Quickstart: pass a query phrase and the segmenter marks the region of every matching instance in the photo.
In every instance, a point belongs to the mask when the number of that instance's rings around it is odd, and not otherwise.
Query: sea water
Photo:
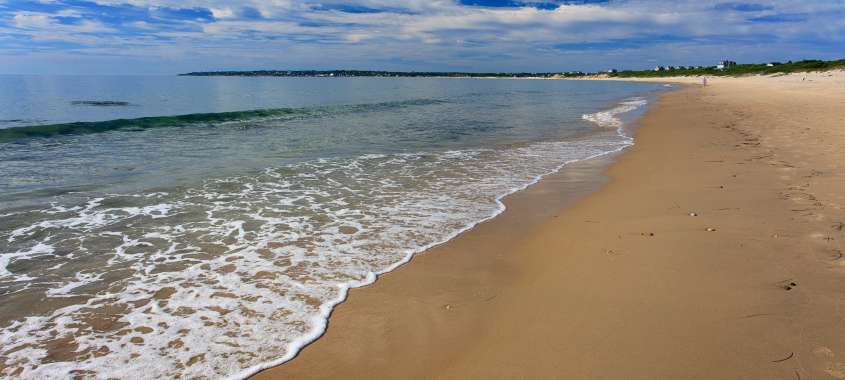
[[[349,288],[365,285],[433,245],[442,243],[503,211],[502,198],[573,162],[618,151],[634,143],[623,122],[637,115],[660,87],[653,84],[585,81],[403,78],[245,78],[231,77],[1,76],[0,85],[0,375],[27,378],[239,378],[287,360],[323,332],[332,307],[344,299]]]

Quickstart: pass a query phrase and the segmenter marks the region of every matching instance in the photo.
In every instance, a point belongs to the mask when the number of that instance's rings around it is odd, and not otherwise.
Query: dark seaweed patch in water
[[[102,106],[106,107],[113,106],[129,106],[131,103],[124,101],[105,101],[83,100],[78,101],[72,101],[71,104],[74,105],[98,106]]]
[[[445,101],[430,99],[417,99],[415,100],[349,105],[329,106],[298,108],[284,108],[212,113],[203,113],[169,116],[160,116],[89,122],[78,122],[58,124],[29,126],[0,129],[0,143],[26,138],[50,137],[61,135],[86,134],[104,132],[115,130],[141,130],[153,128],[172,127],[191,125],[211,125],[227,122],[246,121],[258,119],[280,119],[284,120],[311,117],[319,117],[350,113],[378,111],[413,106],[440,104]]]

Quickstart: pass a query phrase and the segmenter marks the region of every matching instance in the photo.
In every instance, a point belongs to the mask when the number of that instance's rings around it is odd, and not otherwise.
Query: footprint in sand
[[[833,377],[838,378],[845,378],[845,363],[837,362],[835,363],[829,363],[827,368],[823,371]]]
[[[845,253],[842,252],[842,250],[836,248],[818,247],[814,251],[819,261],[837,266],[845,266]]]
[[[782,281],[777,285],[781,288],[788,291],[793,289],[798,286],[797,282],[794,280],[789,279],[787,280]]]
[[[824,372],[831,376],[835,378],[841,379],[845,378],[845,363],[841,362],[828,361],[825,366]],[[833,359],[835,356],[834,352],[828,347],[820,346],[813,350],[813,352],[817,357],[822,358]]]
[[[823,357],[833,358],[835,356],[833,352],[830,348],[822,346],[821,346],[814,349],[813,352],[816,356]]]

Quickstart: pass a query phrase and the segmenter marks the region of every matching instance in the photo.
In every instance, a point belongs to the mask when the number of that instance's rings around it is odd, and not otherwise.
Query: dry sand
[[[801,379],[845,378],[845,259],[841,258],[845,236],[845,171],[839,170],[845,155],[845,77],[841,72],[761,78],[711,78],[711,87],[691,86],[663,95],[639,122],[636,145],[615,159],[606,173],[611,181],[590,196],[581,197],[602,185],[594,174],[609,162],[608,158],[577,164],[506,200],[508,212],[414,259],[410,264],[381,277],[374,285],[354,290],[332,315],[327,333],[290,362],[256,375],[258,379],[329,378],[452,378],[681,379]],[[699,78],[675,79],[698,84]]]

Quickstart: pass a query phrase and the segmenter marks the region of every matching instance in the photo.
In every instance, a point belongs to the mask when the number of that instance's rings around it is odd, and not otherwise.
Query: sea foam
[[[583,119],[594,123],[602,127],[619,128],[622,126],[622,120],[617,116],[624,113],[630,112],[647,104],[647,100],[638,97],[624,101],[615,107],[611,109],[590,114],[586,114],[582,116]]]

